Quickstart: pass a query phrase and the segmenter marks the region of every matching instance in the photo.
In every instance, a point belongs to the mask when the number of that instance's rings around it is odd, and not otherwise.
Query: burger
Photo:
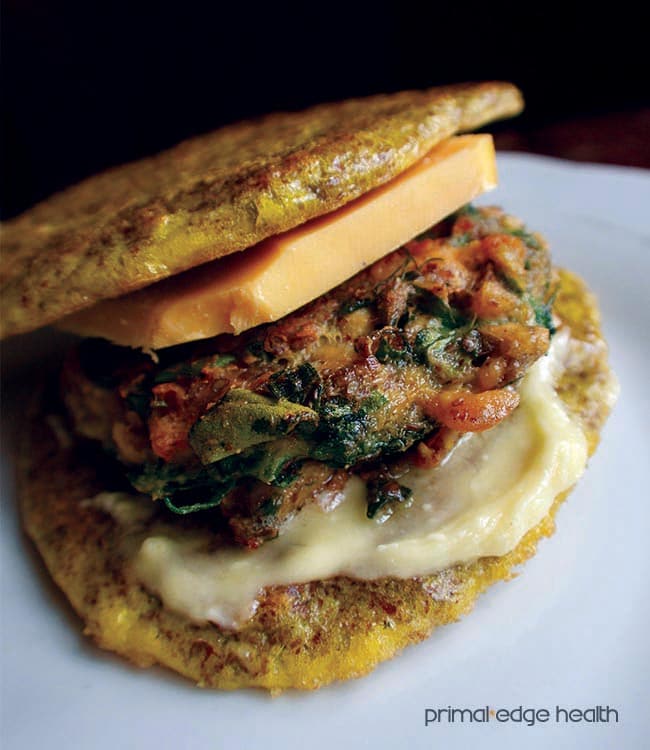
[[[584,471],[616,394],[594,298],[576,275],[553,267],[545,239],[499,208],[476,208],[471,201],[497,183],[491,136],[466,133],[522,109],[517,88],[498,82],[453,86],[346,101],[228,126],[150,158],[96,176],[38,205],[4,226],[2,264],[2,335],[11,337],[51,323],[84,337],[68,352],[57,383],[46,382],[32,405],[16,464],[24,528],[96,643],[143,666],[159,663],[209,687],[313,688],[365,674],[380,662],[468,611],[480,593],[534,553],[539,539],[553,532],[555,510]]]

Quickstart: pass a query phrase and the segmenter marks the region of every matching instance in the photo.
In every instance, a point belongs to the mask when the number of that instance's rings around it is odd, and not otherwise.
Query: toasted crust
[[[156,156],[103,173],[48,199],[4,226],[0,273],[0,337],[32,330],[104,299],[119,296],[194,266],[237,251],[335,209],[402,172],[441,140],[459,131],[471,130],[495,119],[517,114],[523,106],[518,89],[507,83],[481,83],[429,89],[321,105],[300,113],[283,113],[229,126],[186,142]]]
[[[314,689],[333,681],[360,676],[407,645],[426,638],[435,627],[451,622],[470,610],[479,594],[494,582],[512,577],[512,568],[533,555],[538,541],[554,532],[554,515],[564,496],[557,497],[549,515],[508,554],[457,566],[420,579],[361,581],[344,578],[268,590],[254,618],[238,632],[227,632],[214,625],[195,625],[162,608],[158,600],[128,578],[120,552],[122,531],[112,518],[79,502],[105,489],[97,472],[69,448],[60,445],[42,417],[35,415],[18,463],[19,492],[25,528],[43,557],[50,572],[85,623],[85,632],[101,647],[121,654],[140,666],[160,663],[205,686],[230,689],[257,685],[274,691],[290,688]],[[601,336],[596,302],[579,278],[563,271],[556,309],[579,343],[558,388],[567,408],[583,422],[591,453],[596,448],[600,429],[611,407],[612,375],[608,367],[606,345]]]

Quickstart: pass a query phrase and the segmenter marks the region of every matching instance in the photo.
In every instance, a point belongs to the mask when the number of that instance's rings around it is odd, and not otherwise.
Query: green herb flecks
[[[420,311],[433,318],[443,327],[450,330],[462,327],[467,324],[469,318],[456,309],[452,308],[449,304],[439,297],[426,289],[419,288],[417,291],[417,306]]]
[[[511,230],[504,230],[509,234],[522,240],[527,247],[536,251],[539,251],[543,249],[542,245],[536,236],[524,229],[513,229]]]
[[[497,270],[496,275],[499,280],[508,290],[521,297],[525,290],[521,283],[512,276]]]
[[[364,298],[358,298],[347,301],[341,304],[338,311],[339,316],[343,316],[364,308],[370,307],[374,304],[374,300],[369,297]]]
[[[410,488],[400,484],[393,480],[386,481],[378,480],[371,480],[367,486],[367,510],[366,514],[369,519],[373,519],[380,523],[385,522],[395,511],[398,506],[402,504],[408,505],[412,500],[412,491]]]
[[[474,238],[471,233],[463,233],[456,235],[452,236],[449,241],[449,244],[455,247],[460,247],[468,245]]]
[[[196,490],[190,491],[177,491],[173,496],[167,495],[163,497],[163,501],[166,507],[173,512],[180,515],[190,514],[213,509],[219,506],[224,498],[233,487],[234,483],[228,483],[221,485],[214,485],[210,486],[209,491],[201,493],[201,497],[205,498],[206,493],[208,498],[197,502],[192,502],[189,496],[196,496]]]
[[[413,356],[411,348],[402,332],[396,329],[386,327],[381,331],[375,354],[376,358],[383,364],[390,362],[399,365],[404,365],[413,361]]]
[[[215,368],[225,366],[235,361],[235,356],[228,354],[220,354],[213,357],[202,358],[191,362],[184,362],[161,371],[155,375],[152,381],[154,385],[172,382],[184,378],[198,378],[203,374],[203,370],[207,368]]]
[[[311,407],[318,404],[322,388],[322,380],[318,372],[311,364],[306,362],[293,369],[287,369],[274,374],[269,380],[267,386],[272,396],[276,398]]]
[[[554,297],[547,302],[543,302],[534,298],[530,295],[527,300],[533,311],[537,325],[543,326],[548,329],[551,336],[555,334],[556,329],[553,323],[553,319],[552,310],[554,301]]]
[[[144,420],[148,419],[152,408],[163,408],[168,405],[161,399],[152,400],[152,389],[157,385],[174,382],[178,380],[197,378],[201,377],[206,368],[224,367],[234,362],[236,358],[230,354],[218,354],[210,357],[206,357],[189,362],[184,362],[167,367],[153,375],[144,376],[125,397],[126,405]]]
[[[388,398],[378,390],[368,395],[361,403],[361,408],[367,415],[378,410],[388,404]]]
[[[468,203],[456,211],[452,216],[452,220],[455,220],[461,217],[469,216],[478,220],[481,216],[481,211],[471,203]]]

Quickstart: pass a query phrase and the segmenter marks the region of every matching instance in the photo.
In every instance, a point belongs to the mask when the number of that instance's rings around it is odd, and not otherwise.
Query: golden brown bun
[[[0,337],[32,330],[106,298],[116,297],[197,265],[240,250],[339,207],[402,172],[435,145],[456,132],[474,129],[492,120],[517,114],[523,106],[520,92],[509,83],[484,83],[459,85],[321,105],[299,113],[283,113],[233,125],[185,142],[156,156],[105,172],[50,198],[4,226],[0,273]]]
[[[78,503],[104,489],[93,468],[80,462],[73,452],[61,447],[42,419],[35,419],[19,465],[20,498],[25,526],[51,573],[85,623],[85,632],[102,647],[116,652],[144,667],[159,662],[205,686],[228,689],[258,685],[276,691],[286,688],[316,688],[333,681],[360,676],[407,645],[426,638],[436,626],[452,622],[471,609],[478,595],[494,582],[511,578],[513,567],[534,555],[538,540],[553,533],[555,513],[564,496],[557,497],[550,514],[507,555],[483,559],[416,580],[382,579],[370,582],[343,578],[273,589],[262,600],[254,618],[238,632],[226,632],[213,625],[194,625],[162,608],[158,600],[127,579],[118,553],[120,529],[109,516]],[[569,410],[583,422],[590,449],[593,453],[610,407],[611,377],[607,362],[607,348],[601,336],[596,302],[579,278],[563,271],[555,310],[570,327],[575,338],[587,343],[577,349],[557,389]]]

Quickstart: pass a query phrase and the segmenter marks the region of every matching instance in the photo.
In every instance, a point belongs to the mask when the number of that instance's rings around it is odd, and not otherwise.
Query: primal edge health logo
[[[618,710],[609,706],[599,706],[583,708],[555,706],[553,709],[518,706],[513,708],[496,708],[488,706],[473,708],[462,708],[449,706],[445,708],[424,708],[424,721],[425,727],[435,724],[448,723],[507,723],[524,724],[530,726],[551,722],[568,724],[573,723],[619,723],[619,714]]]

